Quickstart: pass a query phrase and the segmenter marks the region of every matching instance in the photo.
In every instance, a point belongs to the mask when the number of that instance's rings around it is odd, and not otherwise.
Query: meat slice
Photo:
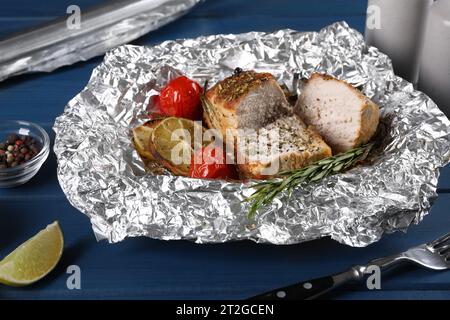
[[[358,90],[347,83],[330,76],[315,73],[307,80],[302,89],[302,92],[296,105],[293,110],[309,125],[313,126],[316,130],[332,148],[334,153],[345,152],[369,141],[376,132],[379,121],[380,113],[378,105],[365,96]]]
[[[229,77],[219,82],[206,93],[207,105],[205,109],[205,120],[209,127],[221,130],[225,138],[226,132],[229,128],[235,137],[237,129],[245,128],[257,130],[270,123],[283,114],[292,113],[292,109],[286,99],[284,93],[275,79],[270,73],[257,73],[253,71],[245,71]]]
[[[318,134],[304,124],[298,116],[294,115],[292,108],[287,101],[284,93],[272,75],[268,73],[257,73],[253,71],[245,71],[227,78],[219,82],[206,93],[204,104],[204,114],[205,120],[209,127],[220,130],[225,140],[234,146],[235,156],[240,173],[243,178],[265,178],[275,176],[279,172],[292,169],[301,168],[310,163],[331,155],[331,150]],[[273,141],[273,137],[278,137],[278,141]]]
[[[270,178],[277,175],[277,173],[304,167],[314,162],[332,155],[331,149],[313,129],[306,126],[300,118],[296,115],[281,117],[252,134],[248,132],[238,137],[236,146],[237,150],[237,161],[239,170],[243,178],[250,178],[259,179]]]

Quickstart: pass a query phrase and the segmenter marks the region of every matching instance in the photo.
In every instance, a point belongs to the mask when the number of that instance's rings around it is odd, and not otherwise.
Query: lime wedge
[[[12,286],[24,286],[36,282],[48,274],[57,264],[61,257],[64,244],[63,236],[61,230],[57,221],[56,221],[22,244],[0,262],[0,283]]]

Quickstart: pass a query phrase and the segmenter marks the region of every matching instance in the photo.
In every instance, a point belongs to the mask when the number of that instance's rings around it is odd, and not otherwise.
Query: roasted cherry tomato
[[[234,165],[226,163],[226,155],[224,151],[220,148],[204,147],[194,154],[191,161],[189,176],[195,178],[223,179],[237,179],[237,173]]]
[[[203,92],[202,87],[196,82],[184,76],[181,76],[171,81],[161,92],[159,100],[159,106],[161,111],[164,115],[180,117],[195,120],[201,119],[202,111],[200,98]]]

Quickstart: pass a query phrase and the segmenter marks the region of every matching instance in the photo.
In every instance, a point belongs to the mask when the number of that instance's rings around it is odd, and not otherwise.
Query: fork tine
[[[429,243],[428,245],[434,248],[438,247],[439,246],[449,240],[450,240],[450,233],[447,234]]]

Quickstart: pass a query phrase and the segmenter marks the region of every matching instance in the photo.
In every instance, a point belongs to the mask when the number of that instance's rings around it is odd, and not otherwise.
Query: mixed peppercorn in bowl
[[[41,127],[33,123],[22,121],[4,121],[0,126],[0,186],[1,188],[18,186],[30,180],[38,171],[47,158],[49,153],[50,145],[50,139],[46,131]]]

